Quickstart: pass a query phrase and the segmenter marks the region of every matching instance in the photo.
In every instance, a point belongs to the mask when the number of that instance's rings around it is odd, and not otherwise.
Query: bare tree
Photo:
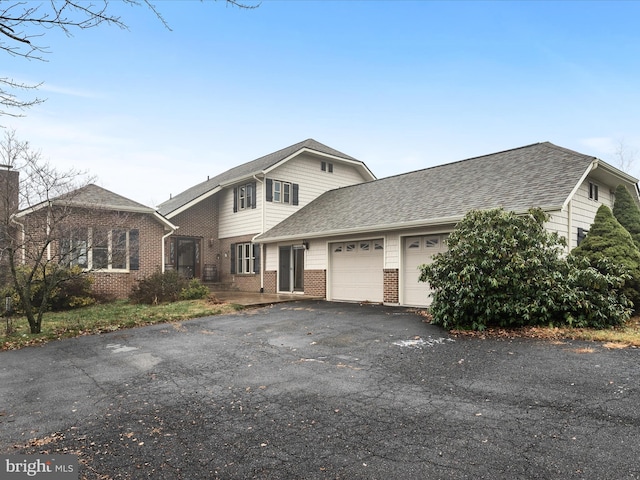
[[[76,170],[60,171],[42,159],[40,152],[32,149],[28,142],[19,141],[13,131],[6,131],[4,137],[0,142],[0,188],[0,231],[3,237],[0,247],[0,255],[3,270],[9,269],[9,282],[18,296],[32,333],[40,333],[43,315],[47,309],[51,295],[55,288],[74,277],[65,267],[72,263],[72,256],[81,255],[81,249],[64,251],[60,246],[61,232],[79,225],[76,210],[72,205],[73,195],[91,180],[85,173]],[[85,275],[86,271],[78,268],[77,275]]]
[[[38,2],[0,0],[0,50],[12,56],[44,61],[48,50],[43,38],[48,30],[59,29],[69,36],[75,31],[89,29],[105,24],[124,29],[128,28],[124,20],[119,16],[112,13],[109,0],[97,0],[90,2],[79,0],[53,0]],[[31,85],[19,82],[9,77],[0,77],[0,116],[22,116],[22,112],[32,106],[45,101],[40,97],[20,98],[17,93],[38,89],[39,84]],[[141,7],[147,7],[157,19],[170,31],[169,25],[154,4],[149,0],[120,0],[126,4]],[[225,0],[226,4],[246,9],[258,8],[259,3],[251,5],[240,0]]]
[[[621,170],[628,173],[634,168],[636,162],[638,151],[629,147],[622,138],[618,143],[614,154],[615,156],[616,166]]]

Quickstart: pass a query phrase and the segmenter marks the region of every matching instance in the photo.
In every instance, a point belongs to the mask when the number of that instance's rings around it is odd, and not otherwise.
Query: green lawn
[[[106,304],[100,304],[63,312],[47,312],[43,318],[41,334],[30,334],[28,323],[25,317],[15,317],[10,319],[2,318],[1,334],[1,350],[19,349],[25,346],[39,344],[58,339],[118,330],[122,329],[154,324],[185,320],[207,316],[232,313],[243,307],[237,305],[213,303],[208,300],[191,300],[159,305],[151,305],[133,304],[126,301],[118,301]],[[11,333],[6,335],[8,324]]]

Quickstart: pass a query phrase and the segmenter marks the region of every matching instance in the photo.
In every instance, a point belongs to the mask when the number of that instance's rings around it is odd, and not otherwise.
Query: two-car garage
[[[384,291],[385,245],[383,239],[338,242],[329,244],[330,253],[329,272],[329,299],[339,301],[374,302],[383,303]],[[431,262],[433,255],[446,250],[445,240],[447,235],[423,235],[400,238],[400,244],[402,249],[399,285],[399,300],[402,305],[413,306],[427,306],[431,300],[429,296],[430,289],[428,284],[419,281],[419,266]]]

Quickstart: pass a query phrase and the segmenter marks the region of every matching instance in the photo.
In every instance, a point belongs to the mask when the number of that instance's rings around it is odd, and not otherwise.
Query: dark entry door
[[[279,277],[279,291],[291,291],[291,247],[280,247],[279,250],[279,271],[278,269]]]
[[[299,248],[288,246],[279,248],[279,286],[278,290],[284,292],[304,292],[304,248]]]
[[[300,248],[293,248],[293,261],[294,265],[293,270],[293,291],[304,292],[304,284],[303,280],[304,276],[304,249]]]
[[[193,278],[200,272],[197,272],[197,259],[198,247],[195,239],[178,239],[177,246],[177,271],[186,278]]]

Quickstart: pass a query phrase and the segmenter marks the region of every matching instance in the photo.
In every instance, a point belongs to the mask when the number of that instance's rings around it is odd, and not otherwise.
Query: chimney
[[[13,170],[11,166],[0,164],[0,212],[1,218],[8,218],[8,215],[15,213],[18,209],[19,203],[19,173],[17,170]]]

